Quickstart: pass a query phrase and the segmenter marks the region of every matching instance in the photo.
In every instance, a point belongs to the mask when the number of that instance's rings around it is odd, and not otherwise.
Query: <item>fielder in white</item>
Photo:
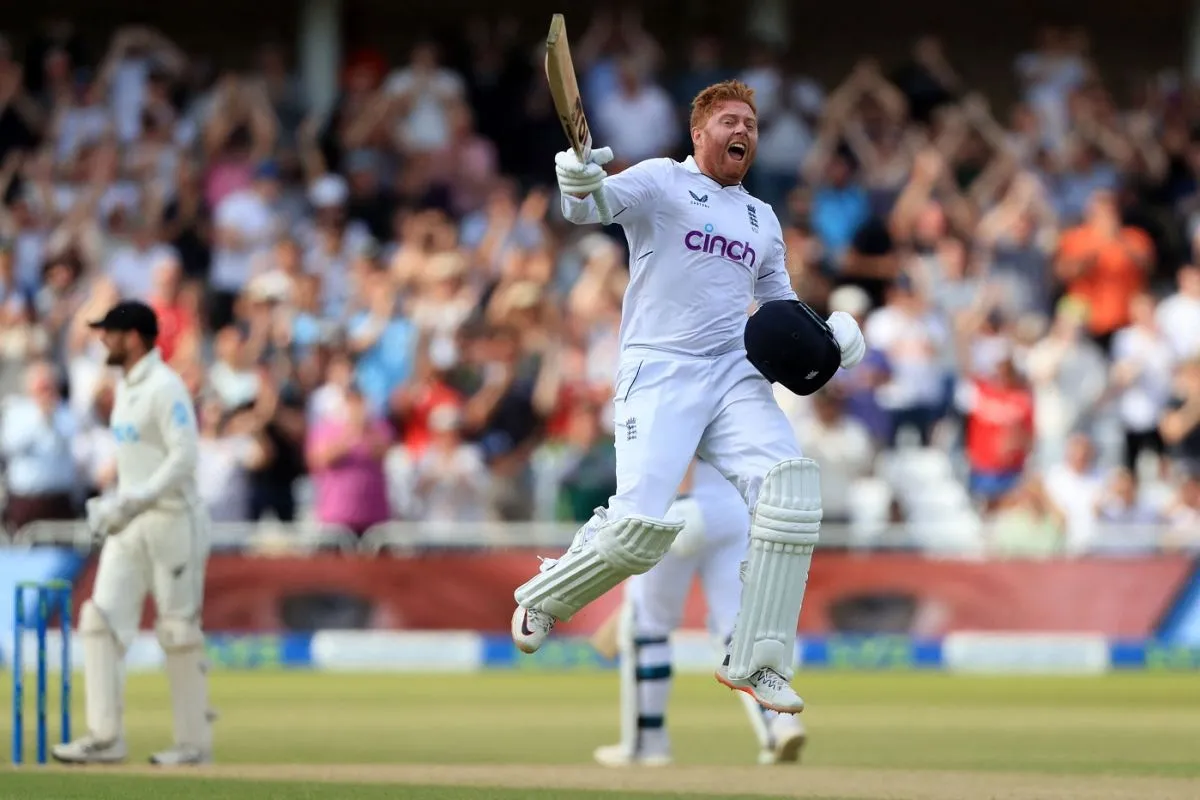
[[[825,324],[798,302],[787,272],[781,226],[771,208],[745,191],[740,183],[754,158],[758,137],[753,91],[738,80],[705,88],[694,100],[690,131],[695,154],[681,163],[668,159],[647,160],[609,178],[601,166],[613,157],[608,147],[593,151],[591,163],[581,163],[571,150],[556,154],[556,168],[565,217],[578,225],[600,220],[592,194],[602,191],[615,221],[624,228],[630,251],[630,281],[624,297],[615,398],[617,493],[578,532],[562,558],[544,561],[538,574],[517,589],[511,636],[521,651],[536,652],[558,620],[565,620],[628,577],[648,571],[667,553],[684,522],[665,516],[694,455],[708,462],[737,487],[753,512],[739,621],[717,679],[728,687],[750,694],[761,706],[784,714],[801,712],[804,702],[791,686],[797,624],[821,516],[818,466],[801,454],[789,422],[775,400],[763,364],[772,361],[773,378],[794,391],[813,392],[840,366],[849,367],[861,360],[865,347],[859,327],[849,315],[836,314]],[[759,307],[748,324],[747,310],[756,301]],[[762,348],[763,339],[774,337],[778,346]]]
[[[157,611],[157,637],[165,653],[174,720],[174,746],[151,756],[151,763],[165,766],[204,763],[212,758],[212,736],[203,635],[200,622],[205,567],[209,549],[209,521],[196,492],[197,430],[191,398],[180,376],[164,364],[155,345],[158,329],[156,314],[141,302],[122,302],[94,324],[108,351],[108,364],[121,369],[110,426],[118,443],[116,493],[88,501],[87,521],[94,535],[104,538],[92,594],[80,610],[78,632],[83,647],[87,734],[72,742],[53,747],[53,758],[66,763],[109,763],[123,761],[127,755],[122,714],[124,687],[124,655],[137,632],[146,595],[152,593]]]
[[[598,763],[608,766],[665,766],[673,762],[665,719],[672,678],[670,636],[680,625],[694,579],[699,578],[708,610],[707,625],[717,648],[727,647],[736,623],[741,590],[739,567],[746,554],[749,525],[749,511],[736,489],[713,466],[698,460],[666,515],[685,521],[668,554],[648,572],[628,578],[624,586],[625,602],[617,614],[615,642],[595,642],[607,656],[613,648],[620,656],[621,742],[601,747],[593,754]],[[781,714],[762,708],[748,694],[738,693],[759,744],[759,764],[798,762],[807,734],[798,716]]]

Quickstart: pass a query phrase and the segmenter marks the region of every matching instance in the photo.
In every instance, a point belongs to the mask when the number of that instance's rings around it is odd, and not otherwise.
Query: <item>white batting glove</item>
[[[118,533],[127,526],[142,509],[143,504],[138,499],[117,494],[109,494],[87,500],[85,505],[87,525],[97,543],[105,538]]]
[[[589,162],[581,162],[572,148],[555,154],[556,174],[560,190],[563,194],[580,196],[589,195],[597,191],[603,186],[603,182],[607,175],[602,166],[612,160],[613,156],[611,148],[593,148]]]
[[[841,368],[846,369],[852,368],[863,360],[866,352],[865,340],[857,322],[850,314],[842,311],[835,311],[830,316],[827,321],[839,345],[841,352]]]
[[[94,541],[98,543],[122,527],[122,517],[117,499],[113,494],[88,499],[85,505],[87,526],[93,537]]]

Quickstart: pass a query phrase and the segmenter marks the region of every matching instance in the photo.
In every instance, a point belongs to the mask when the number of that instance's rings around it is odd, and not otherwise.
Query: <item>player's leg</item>
[[[124,655],[137,633],[150,580],[150,567],[137,528],[141,521],[135,520],[125,530],[107,539],[101,548],[91,595],[81,606],[77,631],[83,655],[86,732],[81,738],[52,747],[52,755],[56,760],[67,763],[110,763],[124,760],[127,754],[122,715],[125,678]]]
[[[148,549],[153,565],[153,590],[157,611],[156,635],[164,653],[173,713],[174,746],[151,756],[151,763],[164,766],[206,763],[212,756],[212,716],[210,712],[206,663],[201,618],[205,572],[209,549],[208,518],[202,511],[172,513],[152,512],[146,515]]]
[[[683,520],[685,524],[673,547],[657,565],[644,574],[631,577],[625,582],[625,595],[618,632],[620,667],[621,742],[599,748],[593,754],[599,763],[609,766],[661,766],[671,763],[670,745],[666,727],[666,715],[672,679],[670,635],[680,624],[700,554],[678,546],[704,539],[703,519],[691,498],[681,498],[672,504],[666,516]]]
[[[693,475],[692,496],[703,518],[710,540],[697,565],[708,612],[708,627],[723,656],[729,647],[741,600],[742,587],[740,565],[746,557],[749,531],[749,513],[745,502],[732,484],[707,462],[699,461]],[[759,763],[770,764],[798,761],[805,739],[804,728],[797,715],[782,715],[761,706],[748,694],[737,692],[736,696],[743,707],[760,749]]]
[[[748,554],[743,572],[744,584],[738,620],[726,661],[717,671],[718,680],[733,689],[751,694],[762,705],[785,714],[803,711],[803,701],[791,687],[797,626],[813,552],[818,539],[821,514],[819,471],[815,462],[802,457],[789,422],[775,401],[770,386],[744,359],[730,359],[722,405],[701,442],[699,453],[736,485],[752,510]]]
[[[712,415],[713,395],[697,388],[706,377],[704,360],[681,361],[646,359],[622,364],[615,390],[617,490],[606,509],[601,509],[579,530],[567,552],[558,559],[546,559],[537,575],[514,591],[518,606],[512,618],[512,636],[517,647],[525,653],[536,652],[557,620],[569,620],[577,611],[630,577],[650,570],[670,548],[683,523],[665,517],[695,451],[696,443]]]

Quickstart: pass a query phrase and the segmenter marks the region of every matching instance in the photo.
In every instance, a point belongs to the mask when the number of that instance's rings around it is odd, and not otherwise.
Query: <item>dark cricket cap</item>
[[[148,339],[156,339],[158,335],[158,322],[156,313],[147,305],[138,301],[122,301],[110,309],[102,319],[89,323],[90,327],[94,329],[124,332],[136,332]]]

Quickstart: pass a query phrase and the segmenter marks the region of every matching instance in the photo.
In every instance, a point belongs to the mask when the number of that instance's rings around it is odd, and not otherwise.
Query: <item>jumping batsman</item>
[[[698,460],[680,488],[680,494],[668,511],[668,517],[683,519],[685,524],[668,553],[655,567],[624,582],[625,603],[593,638],[593,645],[607,657],[619,653],[621,742],[597,748],[593,757],[604,766],[661,766],[671,764],[672,756],[665,720],[672,679],[670,634],[680,626],[693,582],[699,578],[708,611],[708,627],[716,646],[725,647],[734,628],[741,590],[739,566],[746,553],[749,513],[736,489],[708,463]],[[777,714],[758,705],[748,694],[738,693],[759,744],[759,764],[798,762],[807,734],[798,716]]]
[[[124,687],[124,656],[138,629],[146,593],[152,593],[157,611],[157,638],[164,651],[174,718],[174,746],[150,757],[151,763],[166,766],[203,763],[211,760],[212,738],[203,636],[200,624],[204,574],[209,548],[209,522],[196,493],[197,430],[192,401],[182,379],[163,362],[155,345],[159,327],[154,311],[140,302],[121,302],[93,324],[108,351],[107,364],[121,369],[110,426],[118,443],[116,492],[88,501],[86,522],[95,536],[103,539],[92,595],[82,606],[79,617],[79,634],[84,652],[87,735],[52,749],[56,760],[71,763],[107,763],[123,761],[127,755],[122,714]]]
[[[839,367],[859,363],[866,347],[851,316],[836,313],[825,323],[798,301],[790,285],[780,224],[771,208],[740,185],[754,158],[758,137],[753,91],[740,81],[728,81],[704,89],[693,102],[691,121],[692,154],[684,162],[652,158],[609,178],[601,166],[613,158],[610,148],[595,149],[585,164],[570,150],[555,155],[564,216],[577,225],[599,222],[594,194],[602,193],[613,220],[624,228],[630,251],[630,281],[624,297],[615,396],[617,492],[581,529],[563,557],[544,560],[537,575],[516,589],[511,633],[519,650],[536,652],[558,620],[570,620],[579,610],[632,575],[648,572],[666,553],[685,523],[666,515],[694,455],[711,464],[740,491],[752,513],[739,619],[717,680],[750,695],[763,707],[782,713],[799,713],[805,704],[791,686],[797,624],[822,512],[817,463],[803,458],[790,424],[772,396],[772,380],[802,395],[817,391]],[[759,309],[748,319],[746,310],[756,301]]]

